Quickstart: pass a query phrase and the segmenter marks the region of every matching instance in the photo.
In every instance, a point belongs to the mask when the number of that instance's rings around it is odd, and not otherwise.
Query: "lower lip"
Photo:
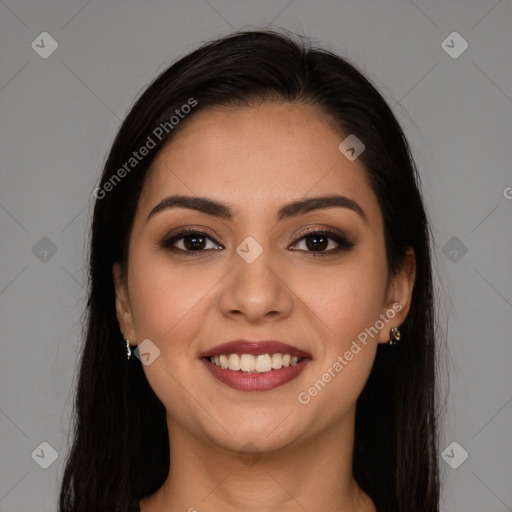
[[[304,358],[294,366],[283,367],[280,369],[262,373],[257,373],[238,371],[234,371],[227,369],[223,369],[210,362],[206,357],[201,359],[213,376],[223,383],[234,389],[242,391],[265,391],[273,389],[285,384],[298,376],[311,359]]]

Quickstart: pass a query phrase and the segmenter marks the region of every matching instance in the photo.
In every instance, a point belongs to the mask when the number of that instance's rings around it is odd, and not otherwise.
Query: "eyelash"
[[[293,249],[299,251],[308,253],[308,257],[321,257],[335,254],[352,249],[356,245],[349,241],[343,236],[329,230],[312,229],[307,231],[300,236],[293,245],[295,245],[308,238],[315,236],[324,236],[332,240],[338,244],[337,248],[326,251],[311,251],[299,249]],[[158,244],[160,248],[175,253],[182,253],[187,256],[195,257],[209,250],[203,249],[194,251],[181,249],[172,246],[179,240],[193,235],[209,239],[217,245],[222,245],[209,234],[195,229],[185,229],[169,237],[166,237]]]

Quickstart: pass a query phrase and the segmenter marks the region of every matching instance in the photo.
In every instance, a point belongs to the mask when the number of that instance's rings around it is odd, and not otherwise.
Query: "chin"
[[[225,422],[227,432],[219,426],[215,433],[211,432],[210,437],[211,441],[225,449],[236,452],[242,451],[269,452],[280,450],[294,442],[300,437],[300,426],[295,422],[292,423],[285,420],[288,414],[271,416],[263,420],[257,411],[253,415],[249,414],[244,417],[232,418]]]

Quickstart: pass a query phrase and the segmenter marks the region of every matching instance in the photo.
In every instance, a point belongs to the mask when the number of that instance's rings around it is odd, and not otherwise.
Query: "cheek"
[[[322,302],[318,296],[317,304],[321,305],[314,312],[324,327],[322,331],[316,330],[319,337],[317,344],[321,348],[315,369],[297,397],[300,404],[311,404],[314,410],[330,410],[324,421],[327,423],[335,418],[339,419],[353,408],[369,377],[375,358],[377,347],[377,336],[369,328],[375,324],[379,314],[379,291],[371,279],[365,282],[341,279],[328,297],[323,297]]]
[[[371,255],[352,254],[343,264],[320,271],[304,271],[296,274],[293,290],[307,306],[306,312],[310,317],[310,322],[318,328],[318,333],[324,337],[322,341],[331,340],[336,350],[341,350],[364,329],[373,325],[380,315],[386,284],[386,267],[377,250]],[[330,344],[325,347],[329,351]]]
[[[352,406],[361,392],[371,371],[377,347],[376,331],[371,329],[379,318],[386,284],[386,267],[384,255],[376,248],[363,254],[355,254],[342,265],[328,269],[322,274],[317,273],[313,276],[303,273],[296,283],[297,295],[301,297],[307,305],[306,312],[318,338],[316,345],[321,348],[316,372],[311,381],[306,382],[302,397],[316,403],[316,407],[330,407],[336,402],[337,414],[342,414]]]
[[[174,339],[189,339],[184,330],[198,328],[200,324],[200,318],[205,316],[202,310],[203,302],[207,301],[207,295],[214,283],[211,276],[195,268],[180,269],[161,258],[145,259],[141,257],[134,256],[130,281],[130,292],[133,317],[138,339],[148,338],[155,342],[162,350],[179,351],[185,348],[183,344],[170,343]]]
[[[192,342],[197,338],[205,317],[205,307],[208,301],[208,292],[216,282],[204,273],[191,268],[184,272],[165,262],[134,257],[130,278],[130,288],[132,312],[138,341],[149,339],[159,348],[160,353],[153,363],[143,367],[148,382],[171,416],[184,424],[191,422],[187,416],[191,410],[190,396],[201,396],[202,390],[197,388],[192,377],[196,367],[191,365],[191,360],[197,356],[197,346]]]

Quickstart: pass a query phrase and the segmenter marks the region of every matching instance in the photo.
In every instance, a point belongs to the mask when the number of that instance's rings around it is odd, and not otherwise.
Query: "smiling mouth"
[[[295,366],[305,358],[292,355],[279,353],[254,355],[250,354],[222,354],[205,358],[211,363],[223,370],[238,372],[258,374],[276,371],[286,367]]]

